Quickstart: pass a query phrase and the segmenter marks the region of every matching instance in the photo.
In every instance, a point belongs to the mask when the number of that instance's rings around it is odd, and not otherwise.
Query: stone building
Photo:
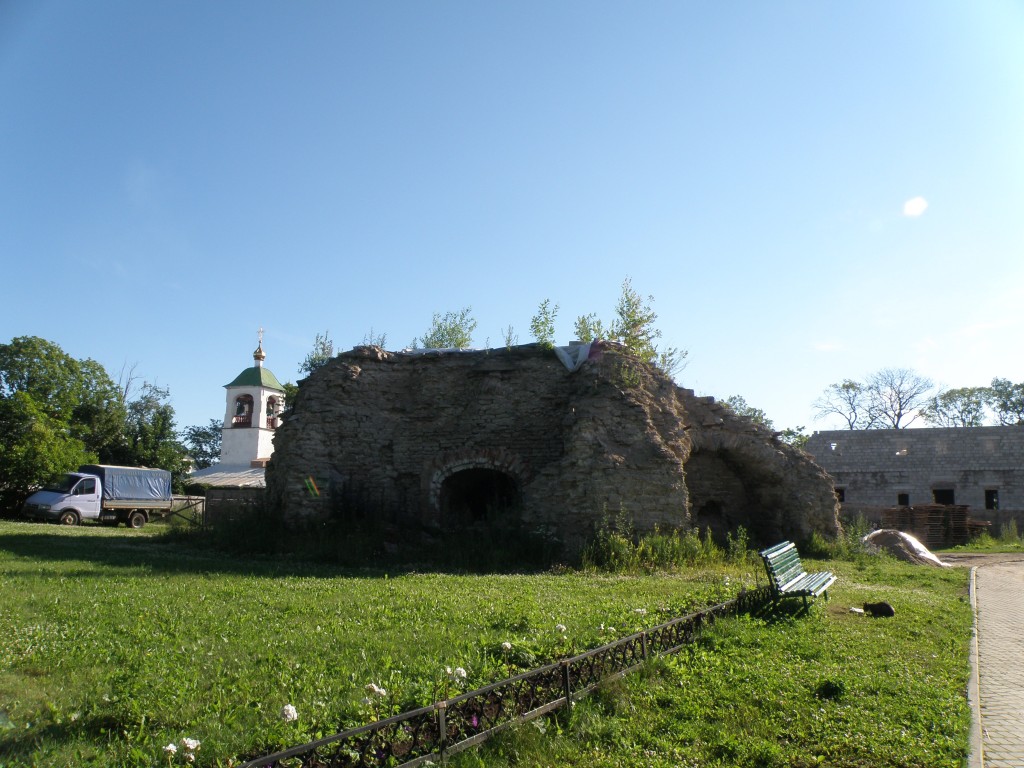
[[[555,351],[533,344],[482,351],[431,350],[396,353],[365,345],[338,356],[303,381],[275,441],[275,451],[267,469],[268,500],[290,520],[338,516],[354,525],[373,519],[401,538],[513,522],[527,529],[551,531],[570,553],[579,550],[603,516],[624,512],[638,531],[699,526],[721,534],[743,524],[757,543],[807,538],[813,530],[832,538],[838,531],[837,506],[829,477],[803,453],[778,441],[777,436],[707,397],[698,397],[614,344],[600,342]]]
[[[809,439],[806,449],[834,480],[835,493],[847,511],[862,511],[873,517],[874,511],[885,507],[942,504],[969,505],[973,516],[998,522],[1011,517],[1020,521],[1024,508],[1024,428],[1017,426],[987,427],[816,431]]]

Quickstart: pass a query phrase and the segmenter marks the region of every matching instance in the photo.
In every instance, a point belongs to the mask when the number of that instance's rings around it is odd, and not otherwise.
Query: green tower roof
[[[260,366],[254,366],[248,368],[243,371],[231,382],[224,387],[226,388],[237,387],[261,387],[278,391],[285,392],[284,388],[273,373],[269,370]]]

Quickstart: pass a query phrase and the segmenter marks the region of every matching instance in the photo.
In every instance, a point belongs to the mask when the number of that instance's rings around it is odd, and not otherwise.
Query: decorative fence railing
[[[376,768],[383,766],[406,768],[438,761],[483,741],[509,726],[532,720],[563,706],[572,707],[573,701],[595,689],[600,683],[621,677],[655,655],[673,653],[694,639],[701,629],[719,617],[753,611],[771,602],[767,587],[741,593],[737,598],[631,635],[589,651],[458,696],[244,763],[240,768],[253,768],[285,766],[299,768]]]

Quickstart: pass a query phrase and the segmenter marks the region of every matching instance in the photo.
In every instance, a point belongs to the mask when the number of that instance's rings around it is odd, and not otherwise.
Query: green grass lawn
[[[202,741],[196,764],[227,766],[239,756],[296,744],[455,692],[445,681],[444,666],[464,667],[469,689],[506,676],[511,670],[493,649],[506,640],[538,665],[735,595],[739,588],[765,582],[759,566],[717,565],[671,573],[629,576],[575,572],[508,575],[342,571],[288,559],[230,558],[161,534],[156,526],[139,531],[0,522],[0,766],[152,766],[184,763],[182,752],[168,759],[161,748],[187,737]],[[875,557],[826,564],[840,576],[829,603],[818,603],[809,615],[727,620],[678,656],[661,660],[578,706],[571,718],[545,719],[456,758],[462,765],[719,765],[954,766],[965,753],[969,723],[965,696],[970,619],[965,570],[914,567]],[[849,606],[885,598],[898,609],[895,619],[873,620],[848,613]],[[386,689],[388,695],[370,708],[360,703],[370,682]],[[295,706],[299,719],[286,723],[279,714],[286,703]]]

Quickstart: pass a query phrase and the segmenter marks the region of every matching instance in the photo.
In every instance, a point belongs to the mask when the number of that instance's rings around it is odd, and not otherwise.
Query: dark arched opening
[[[235,403],[235,412],[231,423],[233,427],[252,427],[253,399],[251,395],[245,394],[237,397]]]
[[[266,413],[266,427],[269,429],[276,429],[278,425],[278,419],[279,407],[278,398],[271,396],[267,398]]]
[[[459,527],[482,523],[494,523],[519,505],[519,489],[515,478],[499,470],[484,468],[468,468],[454,473],[446,478],[441,485],[439,500],[441,518],[446,527]]]
[[[755,507],[749,491],[750,478],[742,466],[738,466],[734,457],[725,452],[711,451],[696,451],[690,457],[685,467],[689,493],[692,524],[703,532],[710,532],[715,542],[724,543],[727,535],[742,525],[749,533],[756,517]]]

